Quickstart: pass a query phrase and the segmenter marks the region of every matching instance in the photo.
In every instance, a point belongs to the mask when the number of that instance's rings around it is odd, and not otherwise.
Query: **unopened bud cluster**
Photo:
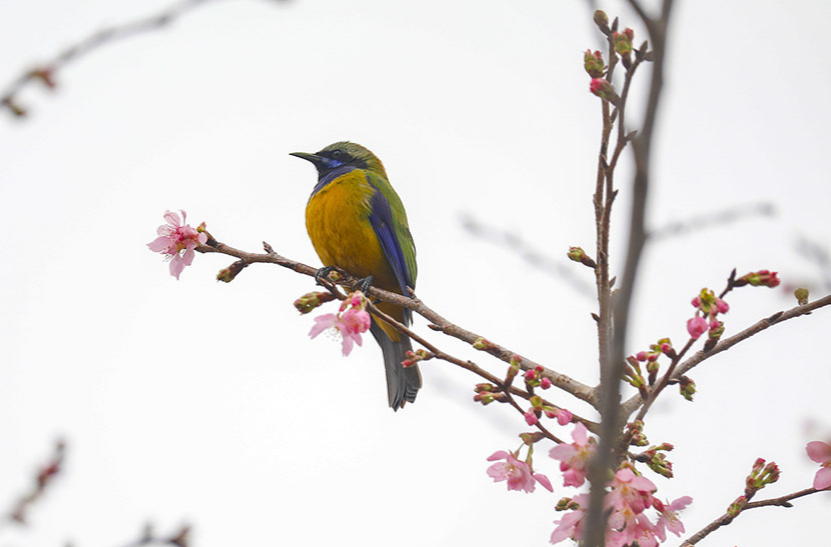
[[[673,478],[672,463],[666,459],[666,454],[663,452],[668,452],[674,449],[673,445],[669,443],[663,443],[659,445],[651,447],[639,455],[638,460],[644,462],[653,471],[665,477],[669,478]]]
[[[550,378],[543,376],[544,367],[537,365],[534,369],[530,369],[524,373],[524,379],[528,387],[539,387],[544,390],[551,388],[551,382]]]
[[[757,286],[765,286],[771,288],[778,286],[781,282],[778,276],[778,272],[772,272],[768,270],[759,270],[759,271],[749,273],[735,280],[734,285],[736,287],[741,287],[746,285]]]
[[[647,437],[643,433],[644,424],[642,420],[636,420],[626,425],[627,432],[630,439],[629,444],[633,446],[646,446],[648,443]]]
[[[775,462],[768,463],[762,458],[758,458],[754,463],[751,473],[746,479],[745,496],[748,500],[752,498],[755,493],[769,484],[777,482],[780,476],[780,470]]]
[[[692,401],[694,396],[696,392],[696,385],[694,381],[690,378],[686,376],[682,376],[678,381],[680,394],[688,401]]]
[[[696,315],[687,322],[687,329],[691,337],[696,341],[704,332],[708,332],[708,339],[705,344],[704,350],[709,351],[714,347],[724,332],[724,323],[717,319],[718,315],[726,313],[730,310],[728,303],[716,296],[712,290],[705,288],[691,301],[692,306],[696,308]]]
[[[645,398],[648,396],[647,386],[654,386],[660,366],[657,359],[662,355],[666,355],[671,359],[675,359],[677,355],[669,338],[662,338],[655,343],[649,346],[649,350],[641,351],[634,355],[626,358],[626,365],[624,371],[624,379],[634,387],[639,390],[640,395]],[[644,379],[641,363],[645,363],[646,371],[648,375],[647,379]]]
[[[480,383],[475,386],[474,390],[476,394],[473,398],[474,402],[478,402],[483,405],[487,405],[495,401],[498,402],[506,402],[507,398],[504,392],[496,391],[496,386],[490,383]]]
[[[532,396],[529,400],[532,406],[523,414],[528,425],[536,425],[543,414],[550,419],[556,419],[559,425],[566,425],[572,421],[573,416],[570,411],[547,404],[538,396]]]

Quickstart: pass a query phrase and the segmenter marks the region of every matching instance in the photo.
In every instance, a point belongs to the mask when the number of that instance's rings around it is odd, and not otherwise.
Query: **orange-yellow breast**
[[[400,287],[369,220],[371,209],[371,197],[375,191],[369,183],[361,170],[355,170],[335,179],[310,198],[306,210],[306,226],[313,245],[324,265],[337,266],[358,277],[374,276],[374,286],[401,293]]]

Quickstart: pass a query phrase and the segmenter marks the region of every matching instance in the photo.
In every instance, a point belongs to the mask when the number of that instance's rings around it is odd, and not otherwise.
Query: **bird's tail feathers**
[[[402,334],[400,342],[393,341],[380,327],[373,318],[371,326],[371,332],[375,339],[381,347],[383,353],[387,382],[389,406],[396,411],[404,406],[406,402],[414,403],[418,391],[422,384],[420,372],[417,365],[404,368],[402,362],[407,358],[406,352],[412,350],[411,340]]]

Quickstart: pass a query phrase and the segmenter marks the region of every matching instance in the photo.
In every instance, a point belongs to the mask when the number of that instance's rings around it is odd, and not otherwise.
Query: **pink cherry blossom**
[[[667,530],[680,537],[685,531],[684,526],[677,514],[693,501],[690,496],[684,496],[675,500],[668,505],[665,504],[656,498],[652,499],[653,507],[659,512],[659,517],[655,527],[655,532],[661,542],[666,541],[666,532]]]
[[[178,214],[167,210],[164,217],[168,224],[160,226],[157,231],[159,237],[147,244],[151,251],[167,255],[170,259],[170,274],[178,279],[185,267],[192,264],[195,254],[194,250],[196,246],[207,242],[207,234],[196,229],[186,224],[186,212],[181,210],[181,220]]]
[[[635,514],[642,513],[644,509],[651,506],[652,494],[657,488],[650,480],[643,476],[636,475],[629,467],[623,467],[617,471],[614,478],[610,484],[612,488],[610,495],[613,504],[616,509],[620,509],[624,507],[630,507]]]
[[[546,489],[553,491],[550,481],[545,475],[533,473],[531,466],[527,463],[516,459],[516,454],[504,451],[498,451],[487,458],[488,461],[505,460],[494,464],[488,468],[487,473],[496,483],[507,479],[507,484],[508,490],[521,490],[527,492],[533,492],[535,488],[535,481],[540,483]]]
[[[698,339],[702,334],[708,330],[709,326],[707,321],[704,317],[696,316],[687,321],[687,328],[688,332],[693,339]]]
[[[813,461],[821,464],[821,468],[816,474],[813,483],[813,487],[818,490],[822,490],[831,488],[831,444],[819,441],[812,441],[807,444],[806,449],[809,456]]]
[[[572,437],[575,442],[570,444],[562,443],[551,448],[549,452],[550,457],[560,461],[560,470],[564,472],[564,486],[580,486],[584,483],[588,467],[588,463],[596,448],[595,439],[589,439],[586,427],[578,421],[572,433]]]
[[[315,323],[309,333],[309,336],[313,339],[321,333],[327,330],[332,330],[342,338],[342,352],[344,356],[348,356],[351,352],[354,344],[362,347],[362,340],[361,333],[365,332],[369,327],[371,321],[368,313],[364,310],[355,310],[354,307],[341,316],[334,314],[325,314],[315,318]]]
[[[607,502],[613,511],[608,520],[609,531],[607,535],[607,546],[612,547],[621,547],[637,541],[643,547],[653,547],[657,545],[656,528],[643,514],[644,510],[652,505],[653,498],[652,494],[656,489],[655,485],[647,478],[636,475],[632,469],[624,466],[617,471],[614,478],[610,483],[611,491],[607,496]]]

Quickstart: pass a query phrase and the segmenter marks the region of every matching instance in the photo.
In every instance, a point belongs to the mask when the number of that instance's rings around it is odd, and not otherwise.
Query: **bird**
[[[317,169],[318,179],[306,205],[306,227],[313,246],[325,267],[337,267],[356,277],[370,280],[375,287],[411,297],[416,284],[417,270],[415,244],[409,228],[406,212],[402,202],[390,183],[382,162],[367,148],[353,142],[341,141],[330,145],[315,153],[296,152],[291,155],[311,162]],[[402,364],[412,347],[410,338],[373,316],[370,331],[382,350],[386,374],[389,406],[396,411],[408,402],[413,403],[423,382],[417,364],[404,368]],[[377,308],[408,327],[411,322],[411,311],[389,303],[379,302]]]

